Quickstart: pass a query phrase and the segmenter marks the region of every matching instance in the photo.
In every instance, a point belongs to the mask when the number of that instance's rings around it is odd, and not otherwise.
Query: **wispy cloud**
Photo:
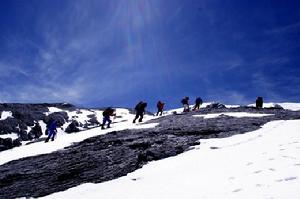
[[[225,104],[242,105],[246,105],[250,103],[252,99],[250,99],[242,92],[235,90],[228,90],[220,88],[216,88],[208,93],[207,98],[208,101],[213,101]]]
[[[272,29],[270,29],[264,32],[267,34],[280,34],[289,33],[297,31],[299,32],[300,30],[300,23],[299,21],[297,22],[283,26],[274,28]]]
[[[25,62],[23,68],[10,68],[9,71],[14,72],[17,70],[25,75],[31,75],[32,83],[28,83],[14,86],[18,91],[10,93],[17,99],[21,101],[26,101],[30,100],[35,101],[51,101],[58,100],[76,102],[83,100],[88,101],[90,97],[101,99],[130,92],[141,83],[136,80],[143,78],[146,80],[151,77],[144,72],[142,68],[145,50],[140,40],[140,35],[145,28],[154,22],[150,1],[143,0],[139,2],[129,1],[121,1],[117,4],[110,2],[106,10],[102,11],[112,16],[101,15],[94,6],[101,6],[96,3],[84,3],[81,1],[77,1],[69,5],[57,19],[62,19],[54,26],[49,26],[49,15],[45,14],[38,19],[36,29],[43,41],[37,40],[24,43],[20,37],[16,43],[22,43],[29,49],[34,49],[35,53],[30,55],[33,59],[29,62]],[[25,73],[27,65],[32,69],[30,74]],[[109,20],[102,20],[101,17],[107,18]],[[8,66],[0,67],[6,70]]]
[[[19,74],[27,77],[30,77],[30,75],[25,69],[21,67],[10,63],[0,62],[0,78],[10,77],[15,74]]]
[[[269,100],[276,101],[280,101],[284,99],[279,93],[278,90],[279,92],[277,85],[278,87],[278,82],[276,82],[273,78],[273,80],[271,79],[267,76],[260,72],[257,72],[252,75],[252,84],[256,91],[257,96],[261,96],[265,97]]]
[[[104,104],[117,98],[136,99],[146,97],[156,100],[156,95],[169,97],[187,94],[191,96],[198,92],[203,93],[212,99],[238,103],[247,103],[256,93],[263,92],[277,100],[282,96],[276,87],[276,78],[272,77],[281,67],[289,67],[297,58],[291,54],[295,52],[300,43],[293,38],[276,36],[280,33],[292,33],[299,30],[299,22],[281,27],[272,26],[266,34],[257,24],[252,22],[263,16],[258,11],[257,17],[239,13],[244,7],[240,5],[226,5],[213,1],[203,1],[195,3],[179,1],[139,0],[102,1],[98,0],[84,1],[76,0],[63,2],[58,6],[49,1],[38,2],[36,12],[23,12],[22,16],[30,18],[30,24],[22,24],[23,29],[9,34],[3,34],[0,38],[4,47],[0,49],[5,53],[0,55],[0,74],[2,101],[67,101],[82,104],[93,102]],[[283,75],[277,75],[282,77],[281,82],[287,82],[288,78]],[[272,74],[265,73],[269,70]]]

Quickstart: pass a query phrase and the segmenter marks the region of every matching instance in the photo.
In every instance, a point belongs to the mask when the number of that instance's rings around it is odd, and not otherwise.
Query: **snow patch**
[[[281,106],[282,108],[294,111],[299,111],[300,109],[300,103],[275,103],[271,102],[269,103],[265,103],[263,104],[263,108],[271,108],[275,107],[276,104]],[[250,104],[247,106],[251,106],[255,107],[255,104]]]
[[[12,134],[8,134],[0,135],[0,138],[4,139],[9,138],[13,139],[13,140],[18,138],[18,135],[14,133],[10,133]]]
[[[4,111],[1,113],[1,117],[0,120],[6,120],[8,118],[13,118],[12,113],[11,111]]]
[[[274,114],[258,114],[243,112],[225,112],[221,113],[218,113],[202,115],[194,115],[194,117],[203,117],[205,119],[214,118],[219,117],[223,115],[234,117],[240,118],[243,117],[261,117],[273,115]]]
[[[48,107],[50,113],[58,112],[65,111],[62,109],[60,109],[56,107]]]

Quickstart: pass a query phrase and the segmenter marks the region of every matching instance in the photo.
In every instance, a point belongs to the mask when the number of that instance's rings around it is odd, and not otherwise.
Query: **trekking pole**
[[[116,111],[115,111],[112,118],[112,124],[114,124],[116,116]]]

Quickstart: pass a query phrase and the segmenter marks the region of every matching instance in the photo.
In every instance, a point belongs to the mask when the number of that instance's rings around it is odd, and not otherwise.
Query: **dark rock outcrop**
[[[18,137],[17,139],[13,140],[13,147],[17,147],[22,145],[21,141]]]
[[[0,151],[1,151],[13,148],[13,142],[12,138],[0,138]]]
[[[13,132],[17,133],[18,132],[18,128],[21,122],[17,119],[13,118],[8,118],[5,120],[0,120],[0,134],[8,134]],[[22,127],[24,126],[22,125],[21,125]]]
[[[18,134],[20,139],[23,141],[28,141],[29,140],[28,133],[24,130],[20,130]]]
[[[95,126],[99,126],[100,124],[100,123],[97,119],[95,115],[88,120],[89,125]]]
[[[206,108],[218,109],[225,108],[227,107],[223,104],[216,102],[217,103],[212,103],[206,106]]]
[[[18,138],[14,140],[11,138],[4,138],[6,139],[0,138],[0,151],[2,151],[13,148],[13,147],[17,147],[22,145],[21,142],[22,141]]]
[[[79,132],[80,131],[78,127],[79,127],[79,122],[75,120],[73,120],[68,126],[65,131],[66,133],[70,133]]]
[[[35,138],[36,139],[42,136],[43,134],[41,126],[40,127],[39,123],[36,123],[35,125],[28,134],[31,136],[29,137],[32,137],[33,140]]]
[[[57,127],[59,127],[63,126],[63,125],[68,119],[68,114],[65,112],[56,112],[52,113],[45,117],[43,121],[47,124],[47,128],[49,124],[50,126],[51,121],[55,120],[57,123]]]
[[[41,121],[39,120],[47,121],[51,118],[57,119],[60,124],[58,125],[63,125],[68,118],[66,113],[54,113],[48,116],[44,113],[49,112],[48,107],[54,107],[59,108],[65,110],[72,111],[76,110],[76,107],[70,104],[64,103],[56,103],[50,104],[46,103],[42,104],[29,104],[9,103],[0,104],[0,112],[8,111],[12,112],[12,118],[8,118],[4,120],[0,120],[0,134],[17,133],[19,132],[19,129],[26,130],[28,126],[33,126],[35,121]]]

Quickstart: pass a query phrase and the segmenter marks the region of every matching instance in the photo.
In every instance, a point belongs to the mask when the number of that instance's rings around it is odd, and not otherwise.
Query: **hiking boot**
[[[54,138],[52,138],[51,141],[54,141]]]
[[[45,142],[46,144],[49,140],[49,138],[46,138]]]

